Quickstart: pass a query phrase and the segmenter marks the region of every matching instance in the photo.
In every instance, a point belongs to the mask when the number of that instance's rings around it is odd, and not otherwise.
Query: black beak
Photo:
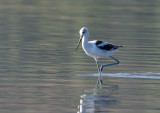
[[[80,44],[83,37],[84,36],[80,36],[80,37],[77,48],[76,47],[75,54],[76,52],[77,51]]]

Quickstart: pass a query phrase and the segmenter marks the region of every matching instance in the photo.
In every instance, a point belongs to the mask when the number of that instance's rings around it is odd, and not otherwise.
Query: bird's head
[[[80,36],[80,38],[84,37],[84,36],[88,37],[89,33],[87,28],[86,27],[82,27],[84,28],[81,28],[79,32]]]
[[[82,27],[84,28],[81,28],[79,32],[80,36],[80,37],[77,48],[76,47],[75,53],[77,51],[82,39],[82,38],[87,37],[88,37],[89,33],[87,28],[86,27]]]

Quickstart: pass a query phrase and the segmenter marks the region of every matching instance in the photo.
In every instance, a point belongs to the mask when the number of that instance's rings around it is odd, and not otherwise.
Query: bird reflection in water
[[[81,97],[80,101],[80,105],[78,107],[78,112],[76,113],[103,113],[114,111],[114,108],[113,108],[117,102],[116,98],[113,96],[113,92],[116,90],[118,90],[118,86],[116,85],[112,86],[108,86],[104,87],[106,86],[100,88],[96,88],[89,90],[85,90],[83,95],[79,96]]]

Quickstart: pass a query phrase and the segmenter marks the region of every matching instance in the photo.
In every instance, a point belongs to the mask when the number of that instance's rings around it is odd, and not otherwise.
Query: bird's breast
[[[88,43],[90,44],[86,45],[82,45],[83,50],[84,50],[87,55],[95,58],[98,57],[102,57],[107,56],[106,52],[103,50],[101,50],[98,48],[93,44]]]

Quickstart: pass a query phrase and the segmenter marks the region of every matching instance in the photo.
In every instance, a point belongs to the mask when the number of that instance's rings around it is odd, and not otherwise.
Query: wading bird
[[[96,62],[99,75],[98,77],[97,84],[98,86],[98,84],[103,85],[101,73],[102,73],[104,67],[108,66],[115,65],[119,64],[119,61],[115,58],[111,56],[114,52],[115,52],[120,48],[122,48],[122,46],[115,45],[104,41],[95,40],[93,41],[88,41],[89,33],[88,29],[86,27],[82,27],[84,28],[81,28],[79,32],[80,36],[79,42],[77,47],[75,51],[75,52],[77,51],[79,46],[82,40],[82,47],[86,54],[89,56],[94,58]],[[102,57],[106,57],[107,56],[116,61],[115,63],[108,64],[104,64],[100,66],[99,67],[98,59]]]

